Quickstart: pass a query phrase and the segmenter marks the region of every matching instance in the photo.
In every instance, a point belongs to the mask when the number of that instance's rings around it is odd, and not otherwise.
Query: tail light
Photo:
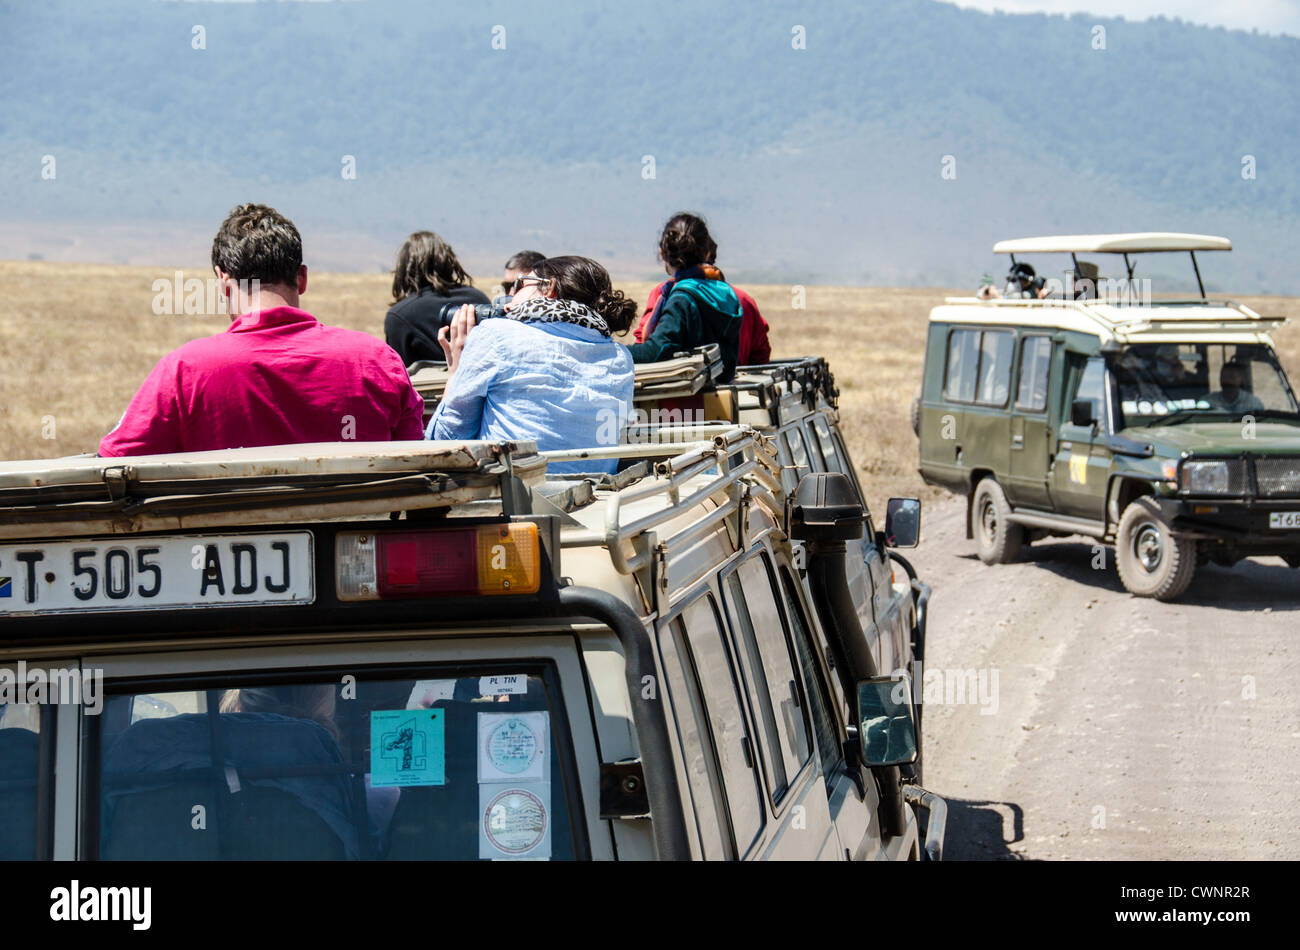
[[[336,593],[340,601],[354,601],[536,593],[540,588],[541,566],[537,526],[529,522],[514,522],[461,528],[340,533],[336,537]]]

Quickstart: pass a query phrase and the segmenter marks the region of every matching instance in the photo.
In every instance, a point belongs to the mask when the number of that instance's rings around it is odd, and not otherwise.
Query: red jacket
[[[732,285],[741,305],[742,315],[737,365],[756,365],[768,362],[771,357],[771,348],[768,336],[769,326],[762,317],[754,299],[744,291]],[[651,291],[642,316],[634,332],[636,343],[644,342],[646,327],[667,282],[666,280]]]

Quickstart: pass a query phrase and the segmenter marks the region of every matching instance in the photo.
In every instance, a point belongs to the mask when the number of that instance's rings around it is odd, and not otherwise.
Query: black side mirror
[[[1083,399],[1073,401],[1071,408],[1071,423],[1077,426],[1084,427],[1090,426],[1097,422],[1094,413],[1094,404],[1092,400]]]
[[[920,534],[922,505],[919,499],[911,498],[890,498],[887,505],[885,529],[886,543],[889,547],[900,548],[911,548],[917,546]]]

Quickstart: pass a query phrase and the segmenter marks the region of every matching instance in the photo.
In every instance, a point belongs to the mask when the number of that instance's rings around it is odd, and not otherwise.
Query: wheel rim
[[[1163,560],[1164,550],[1163,538],[1159,529],[1155,524],[1148,522],[1141,525],[1135,533],[1132,547],[1135,558],[1145,571],[1149,574],[1158,570]]]
[[[995,542],[997,535],[997,516],[996,507],[987,499],[981,508],[980,519],[981,529],[986,543],[991,545]]]

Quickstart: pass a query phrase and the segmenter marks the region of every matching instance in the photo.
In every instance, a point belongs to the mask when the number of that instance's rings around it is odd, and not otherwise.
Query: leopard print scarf
[[[611,337],[611,332],[605,320],[595,310],[574,300],[533,297],[512,308],[507,314],[510,319],[526,322],[566,322],[592,329],[607,337]]]

